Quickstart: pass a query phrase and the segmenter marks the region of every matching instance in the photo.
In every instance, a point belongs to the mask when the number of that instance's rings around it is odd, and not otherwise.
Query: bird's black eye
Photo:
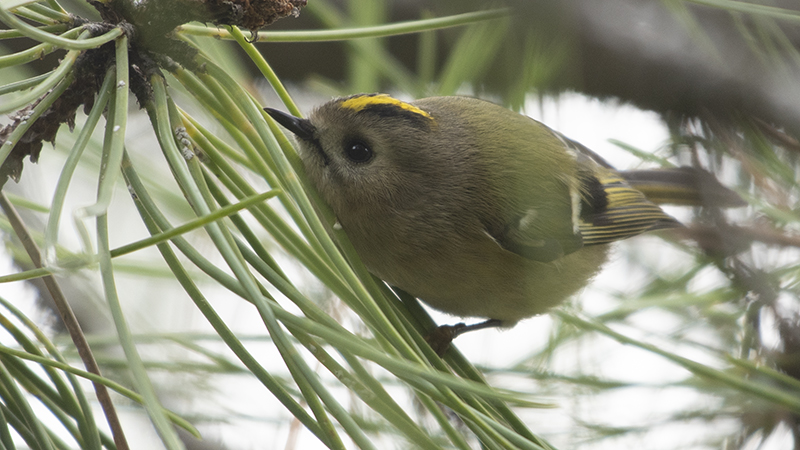
[[[357,163],[365,163],[371,160],[374,154],[372,150],[365,143],[358,141],[354,141],[345,145],[344,152],[346,157],[351,161]]]

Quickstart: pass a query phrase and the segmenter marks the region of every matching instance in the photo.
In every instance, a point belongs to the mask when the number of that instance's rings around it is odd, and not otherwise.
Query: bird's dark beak
[[[315,140],[315,127],[306,119],[299,118],[272,108],[264,108],[264,111],[268,113],[275,121],[293,133],[300,139],[307,141],[311,141]]]

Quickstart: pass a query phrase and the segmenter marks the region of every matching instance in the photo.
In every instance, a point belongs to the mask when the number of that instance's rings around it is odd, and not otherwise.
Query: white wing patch
[[[580,221],[582,200],[581,195],[578,188],[574,185],[570,185],[570,192],[572,212],[572,218],[571,218],[573,229],[573,234],[579,234],[580,230]]]
[[[564,180],[569,189],[571,205],[571,217],[573,233],[580,234],[580,220],[582,199],[580,189],[579,180],[565,176]],[[582,154],[560,133],[550,130],[553,135],[561,142],[566,153],[570,156],[577,162],[582,157],[587,157]]]
[[[519,221],[519,230],[525,230],[529,228],[534,224],[537,219],[538,215],[538,210],[531,208],[525,214]]]

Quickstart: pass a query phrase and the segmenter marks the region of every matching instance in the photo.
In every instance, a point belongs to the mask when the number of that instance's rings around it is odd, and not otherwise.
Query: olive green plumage
[[[457,315],[500,319],[505,326],[548,310],[587,284],[607,259],[608,243],[650,230],[679,225],[597,156],[540,123],[492,103],[465,97],[436,97],[405,103],[384,95],[359,95],[331,101],[314,110],[308,119],[299,119],[268,108],[270,115],[297,135],[302,159],[310,179],[331,208],[369,270],[382,279],[414,295],[434,308]]]

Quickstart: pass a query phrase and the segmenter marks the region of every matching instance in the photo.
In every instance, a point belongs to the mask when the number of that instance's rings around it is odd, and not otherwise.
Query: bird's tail
[[[623,178],[634,188],[644,193],[648,200],[658,204],[669,204],[691,206],[706,206],[724,208],[746,207],[747,204],[737,193],[724,186],[709,172],[691,167],[680,167],[678,168],[620,171]]]

